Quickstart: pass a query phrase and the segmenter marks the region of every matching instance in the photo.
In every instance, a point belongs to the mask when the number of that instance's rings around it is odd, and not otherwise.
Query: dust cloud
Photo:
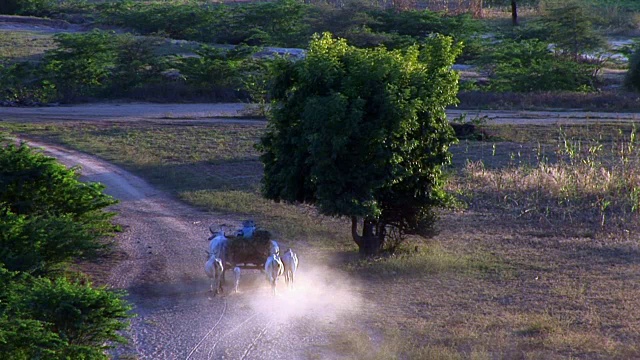
[[[310,320],[317,323],[331,323],[341,316],[352,315],[358,312],[362,304],[356,284],[337,271],[327,266],[316,266],[309,268],[302,268],[303,263],[296,273],[293,287],[288,287],[283,276],[278,279],[276,296],[274,296],[265,276],[261,277],[262,283],[257,289],[253,289],[256,293],[251,297],[250,306],[255,312],[269,318],[277,323],[286,322],[297,319]]]

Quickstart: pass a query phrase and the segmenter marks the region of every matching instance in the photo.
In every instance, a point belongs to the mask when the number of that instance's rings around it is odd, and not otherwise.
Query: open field
[[[640,357],[640,256],[638,244],[638,152],[633,118],[622,124],[592,120],[581,126],[576,116],[570,125],[496,124],[482,126],[491,137],[489,141],[463,141],[454,147],[454,163],[449,190],[457,193],[463,205],[459,210],[442,212],[438,235],[429,240],[413,239],[395,257],[364,260],[357,257],[345,223],[316,215],[311,208],[269,203],[258,196],[261,167],[253,145],[265,128],[262,122],[186,121],[176,116],[161,122],[114,119],[107,121],[65,121],[40,119],[37,123],[3,121],[0,126],[20,136],[89,152],[137,174],[168,193],[198,207],[236,218],[251,217],[277,234],[280,239],[339,269],[356,284],[358,297],[364,299],[359,317],[345,320],[342,327],[328,330],[329,341],[318,348],[320,354],[330,353],[339,358],[385,359],[396,358],[425,359],[628,359]],[[307,358],[322,358],[308,353]]]
[[[606,64],[590,90],[515,92],[509,90],[487,91],[492,71],[478,67],[472,60],[495,46],[470,40],[511,33],[511,10],[501,2],[487,1],[481,30],[470,22],[457,29],[471,51],[461,61],[461,108],[447,110],[448,116],[474,124],[477,136],[454,145],[447,190],[458,198],[458,207],[442,210],[434,238],[411,238],[393,255],[361,259],[350,236],[349,221],[321,216],[310,206],[273,203],[260,197],[262,166],[254,146],[266,129],[266,121],[244,104],[209,104],[89,103],[97,99],[144,99],[154,101],[230,101],[225,92],[198,95],[185,79],[144,77],[127,96],[115,82],[107,91],[97,88],[78,98],[53,97],[33,103],[56,106],[0,108],[0,131],[39,144],[69,165],[81,165],[86,180],[105,182],[108,191],[122,202],[114,207],[121,230],[114,253],[98,262],[74,264],[97,284],[127,290],[137,316],[131,320],[130,343],[109,353],[115,359],[584,359],[640,359],[640,153],[636,127],[640,119],[640,97],[622,86],[628,67],[618,51],[640,32],[640,1],[582,0],[598,6],[596,29],[607,37],[618,60]],[[216,13],[193,2],[149,1],[113,2],[114,7],[94,7],[92,1],[67,1],[68,8],[51,19],[0,15],[0,62],[37,61],[56,46],[56,33],[87,33],[95,27],[119,34],[128,33],[153,47],[148,60],[140,47],[141,69],[157,69],[161,75],[179,65],[173,55],[187,55],[190,60],[204,44],[251,41],[263,46],[305,46],[310,25],[367,44],[385,40],[393,46],[423,38],[431,20],[390,17],[388,30],[359,2],[352,13],[328,12],[320,6],[307,15],[284,8],[242,10],[240,3]],[[227,292],[212,298],[202,267],[210,223],[234,226],[247,217],[272,232],[284,248],[292,246],[302,258],[297,290],[272,298],[259,271],[243,271],[240,294]],[[537,39],[536,29],[525,28],[544,13],[529,1],[520,1],[520,27]],[[208,79],[200,85],[205,92],[220,85]],[[104,79],[113,79],[113,65],[106,65]],[[68,101],[88,101],[78,106],[58,106]],[[408,38],[400,39],[398,29],[406,26]],[[256,9],[276,2],[256,2]],[[214,68],[205,74],[231,72]]]

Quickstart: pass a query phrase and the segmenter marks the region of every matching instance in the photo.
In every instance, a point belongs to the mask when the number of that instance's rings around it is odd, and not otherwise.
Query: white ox
[[[274,295],[276,295],[276,286],[278,277],[282,275],[284,271],[284,266],[281,260],[276,254],[271,254],[267,259],[265,263],[265,271],[267,279],[271,286]]]
[[[211,280],[211,290],[215,295],[222,292],[222,285],[221,281],[224,270],[224,266],[222,260],[216,257],[212,253],[207,252],[208,260],[205,264],[205,272]]]
[[[218,287],[216,291],[222,291],[222,285],[225,281],[224,274],[225,276],[224,265],[227,259],[228,239],[225,235],[225,225],[220,225],[220,232],[215,232],[210,228],[212,235],[209,239],[209,248],[207,252],[207,257],[212,258],[219,260],[222,265],[222,269],[218,281]]]
[[[225,235],[225,225],[220,225],[220,231],[215,232],[210,228],[211,233],[212,231],[212,236],[208,238],[209,242],[209,252],[217,257],[217,258],[224,259],[226,254],[225,251],[228,243],[228,239]]]
[[[290,247],[283,255],[281,260],[284,266],[284,275],[286,284],[290,287],[293,287],[295,273],[296,273],[299,263],[297,255]]]
[[[274,240],[270,240],[270,250],[269,254],[272,255],[276,254],[274,255],[280,256],[279,246],[277,242]]]

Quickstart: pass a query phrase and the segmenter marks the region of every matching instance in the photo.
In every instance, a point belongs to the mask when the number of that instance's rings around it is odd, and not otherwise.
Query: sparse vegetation
[[[159,38],[137,38],[129,34],[116,34],[112,32],[94,30],[86,33],[70,34],[63,33],[54,36],[55,47],[45,52],[41,61],[8,61],[0,65],[0,86],[4,91],[4,99],[16,104],[27,105],[54,102],[76,102],[99,98],[162,98],[167,86],[171,86],[181,93],[177,98],[188,99],[200,98],[224,100],[248,100],[252,93],[260,102],[261,87],[266,86],[267,64],[270,59],[257,59],[252,56],[258,49],[248,46],[225,50],[204,45],[194,50],[197,56],[156,56],[160,43]]]
[[[625,234],[634,230],[640,208],[638,176],[635,169],[639,160],[636,125],[625,127],[609,125],[576,132],[581,127],[558,128],[555,138],[538,139],[522,134],[526,143],[539,141],[535,147],[530,146],[513,149],[505,166],[490,169],[484,164],[488,159],[472,160],[466,164],[457,190],[470,196],[468,200],[476,209],[499,201],[502,213],[510,213],[514,219],[534,219],[567,232],[561,224],[574,224],[579,236],[605,234]],[[596,137],[591,131],[598,129]]]

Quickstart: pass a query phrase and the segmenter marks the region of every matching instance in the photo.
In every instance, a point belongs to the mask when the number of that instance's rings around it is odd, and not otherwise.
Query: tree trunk
[[[362,236],[359,235],[357,231],[358,221],[357,217],[353,216],[351,219],[352,223],[352,227],[351,231],[352,233],[352,237],[355,243],[358,245],[359,249],[363,248],[362,247]]]
[[[359,235],[357,229],[359,220],[355,217],[352,217],[352,236],[354,241],[358,246],[360,254],[367,255],[374,255],[379,253],[382,247],[385,234],[384,226],[380,226],[376,221],[365,219],[363,223],[362,235]]]
[[[517,26],[518,24],[517,5],[515,0],[512,0],[511,3],[512,24],[513,26]]]

